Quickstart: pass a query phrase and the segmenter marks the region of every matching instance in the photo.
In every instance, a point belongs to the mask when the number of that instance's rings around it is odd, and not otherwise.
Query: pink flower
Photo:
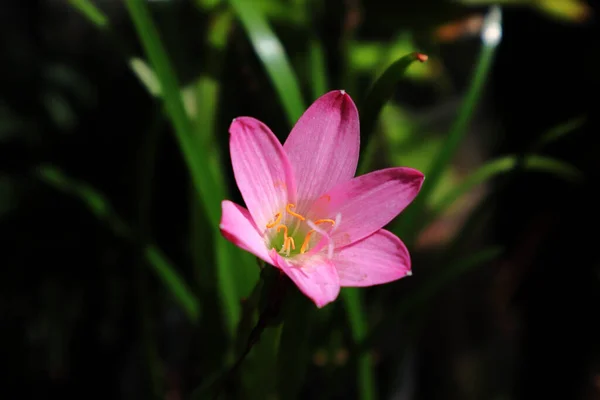
[[[222,202],[221,232],[228,240],[284,272],[319,308],[338,298],[340,287],[347,286],[361,287],[387,283],[411,274],[410,254],[400,239],[390,232],[382,228],[400,213],[417,195],[424,179],[422,172],[409,168],[389,168],[354,177],[358,163],[359,149],[359,122],[357,109],[351,98],[343,91],[332,91],[322,96],[312,104],[295,125],[283,146],[265,124],[251,117],[237,117],[230,126],[230,150],[235,178],[248,210],[228,200]]]

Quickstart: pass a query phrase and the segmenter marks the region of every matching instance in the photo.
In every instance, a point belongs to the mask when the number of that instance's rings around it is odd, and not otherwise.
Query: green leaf
[[[215,164],[215,152],[209,152],[210,147],[204,146],[201,139],[205,140],[214,132],[208,132],[201,138],[196,137],[193,125],[185,109],[177,78],[150,15],[145,1],[139,0],[126,0],[127,7],[145,51],[162,89],[163,98],[166,109],[174,128],[194,185],[212,229],[212,233],[216,244],[216,253],[219,275],[218,279],[228,331],[232,336],[240,314],[240,299],[233,280],[235,275],[233,261],[227,249],[228,245],[222,237],[219,231],[219,220],[221,212],[220,204],[226,193],[224,180],[218,179],[219,169]]]
[[[289,296],[284,312],[284,321],[277,362],[277,378],[278,394],[279,398],[292,400],[298,398],[299,394],[304,382],[307,368],[311,359],[310,346],[309,341],[313,323],[312,318],[315,307],[306,297],[298,291],[294,291]]]
[[[208,157],[207,150],[201,146],[197,146],[194,136],[193,128],[184,107],[176,76],[150,15],[145,1],[139,0],[126,0],[127,8],[132,19],[141,42],[162,89],[164,102],[169,117],[174,126],[176,135],[196,189],[204,205],[207,216],[214,227],[218,227],[220,211],[220,202],[224,197],[224,188],[218,184],[210,174],[204,173],[207,169],[206,161]]]
[[[172,264],[160,250],[155,245],[147,245],[144,252],[146,260],[153,268],[158,277],[165,285],[187,313],[192,321],[198,321],[199,313],[198,301],[189,288],[183,279],[176,271]]]
[[[455,201],[474,187],[502,174],[512,171],[519,165],[519,160],[517,156],[511,155],[492,160],[486,163],[471,174],[451,190],[443,197],[432,205],[434,213],[439,215],[451,206]],[[579,181],[582,177],[581,172],[570,164],[548,157],[533,155],[526,155],[522,161],[522,167],[527,170],[546,172],[556,175],[566,180],[573,181]]]
[[[465,98],[459,110],[458,115],[451,128],[439,152],[434,158],[430,166],[425,172],[425,181],[419,194],[411,206],[406,209],[399,223],[399,231],[409,242],[414,239],[411,233],[416,232],[413,225],[421,216],[430,196],[435,190],[466,133],[468,127],[481,96],[494,56],[496,48],[501,38],[501,10],[494,6],[486,17],[482,30],[482,37],[483,47],[469,87]]]
[[[353,339],[356,344],[360,344],[364,341],[368,331],[368,322],[364,310],[361,289],[353,288],[343,288],[341,292],[343,298],[349,324]],[[357,362],[358,376],[359,398],[363,400],[372,400],[377,398],[375,386],[372,358],[368,352],[364,352],[358,356]]]
[[[69,3],[73,5],[73,7],[77,9],[89,20],[96,25],[101,28],[108,28],[109,22],[107,18],[102,11],[97,8],[91,1],[87,0],[69,0]]]
[[[312,92],[312,97],[314,101],[328,91],[327,77],[327,73],[325,61],[325,56],[323,47],[321,43],[318,39],[312,39],[310,42],[310,50],[308,59],[310,63],[309,67]]]
[[[136,242],[138,238],[129,226],[123,222],[103,195],[95,189],[84,183],[71,179],[58,169],[51,166],[40,166],[36,172],[36,176],[45,183],[57,189],[81,199],[92,213],[100,220],[106,223],[117,236]],[[193,322],[197,321],[199,317],[199,302],[172,264],[154,244],[144,244],[144,253],[146,260],[161,281]]]
[[[539,138],[534,147],[537,149],[555,141],[560,139],[570,133],[577,131],[586,121],[586,116],[579,116],[581,117],[574,118],[551,129],[545,133]]]
[[[361,139],[363,147],[368,146],[364,139],[370,136],[377,122],[380,113],[385,104],[391,97],[395,89],[396,84],[401,80],[410,65],[417,60],[423,62],[428,58],[420,53],[411,53],[399,59],[389,66],[382,74],[372,85],[362,103],[361,112]]]
[[[290,125],[293,126],[305,110],[299,83],[281,43],[269,25],[266,19],[254,2],[247,0],[229,0],[250,40],[254,49],[265,68],[271,80],[282,103]]]

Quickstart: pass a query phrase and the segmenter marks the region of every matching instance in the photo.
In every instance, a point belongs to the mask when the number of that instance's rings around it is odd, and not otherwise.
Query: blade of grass
[[[138,236],[127,224],[123,222],[103,195],[90,186],[67,177],[63,172],[56,168],[49,166],[40,166],[36,172],[36,176],[45,183],[57,189],[81,199],[92,213],[100,220],[107,224],[117,236],[138,243]],[[184,310],[191,321],[196,322],[199,316],[199,302],[172,264],[160,250],[154,245],[145,242],[143,246],[143,252],[146,260],[174,298]]]
[[[309,44],[310,48],[309,57],[308,56],[312,95],[312,100],[315,100],[328,91],[327,74],[325,56],[322,44],[318,39],[312,39]]]
[[[496,48],[500,41],[502,32],[500,7],[494,6],[486,17],[482,30],[483,47],[469,87],[465,98],[459,110],[458,115],[438,154],[434,157],[431,165],[425,174],[426,179],[420,193],[411,206],[406,209],[397,227],[409,243],[414,239],[412,233],[415,222],[420,218],[429,199],[439,183],[444,171],[452,159],[466,132],[482,93],[494,56]]]
[[[247,0],[229,0],[250,40],[254,49],[266,70],[275,88],[291,126],[293,126],[305,110],[299,83],[281,43],[269,25],[265,17],[254,2]]]
[[[551,129],[541,136],[535,144],[534,149],[538,149],[563,137],[570,133],[578,130],[586,121],[586,116],[579,116],[581,117],[574,118]]]
[[[515,155],[506,156],[487,162],[476,170],[450,191],[436,203],[432,204],[432,210],[435,215],[430,218],[434,219],[437,214],[438,215],[448,209],[455,201],[474,187],[504,173],[510,172],[519,165],[519,161]],[[552,173],[566,180],[572,181],[576,181],[582,178],[580,171],[571,165],[562,161],[553,158],[535,155],[526,155],[523,160],[522,169],[528,170]]]
[[[109,24],[108,18],[104,14],[103,12],[94,5],[94,3],[88,0],[69,0],[69,3],[75,8],[85,15],[90,21],[100,28],[104,29],[108,28]]]
[[[377,122],[380,113],[386,102],[390,99],[393,94],[397,84],[405,74],[409,66],[416,61],[424,62],[428,59],[426,55],[419,53],[411,53],[399,59],[393,63],[374,81],[361,104],[361,141],[364,151],[368,152],[368,139],[371,135]]]
[[[194,137],[193,129],[184,107],[177,79],[167,54],[163,46],[157,30],[151,18],[145,0],[126,0],[125,3],[147,56],[160,83],[167,113],[175,129],[175,132],[196,189],[203,203],[207,215],[213,226],[219,226],[220,202],[224,197],[224,188],[220,187],[211,175],[204,173],[207,168],[205,161],[208,157],[207,151],[201,146],[197,146]]]
[[[343,298],[349,324],[353,339],[356,345],[363,342],[368,332],[368,324],[363,305],[362,293],[359,289],[353,288],[343,288],[341,292]],[[357,360],[358,376],[359,398],[363,400],[373,400],[377,398],[374,378],[372,357],[368,352],[364,352],[359,355]]]
[[[174,128],[194,185],[212,228],[212,232],[217,242],[222,241],[219,229],[220,203],[225,197],[225,191],[224,184],[215,179],[215,169],[210,162],[211,157],[206,147],[202,146],[194,135],[193,127],[185,109],[176,76],[144,0],[127,0],[126,5],[144,49],[158,79],[161,87],[165,106]],[[240,313],[239,295],[235,289],[233,263],[225,248],[226,243],[217,244],[217,254],[219,273],[220,296],[222,296],[224,311],[229,333],[233,335]]]
[[[298,398],[304,382],[307,368],[309,364],[311,356],[310,347],[310,336],[313,326],[313,316],[314,304],[298,291],[289,294],[287,304],[284,310],[284,319],[283,330],[281,335],[280,348],[277,357],[277,393],[279,398],[292,400]]]
[[[153,314],[154,306],[154,299],[151,293],[146,262],[147,255],[142,252],[138,252],[134,264],[136,279],[135,285],[137,297],[138,319],[140,326],[140,352],[144,357],[145,372],[148,376],[149,388],[154,398],[158,399],[164,396],[164,379],[161,371],[163,367],[158,352],[158,345],[156,333],[155,319]],[[164,116],[159,107],[155,107],[156,109],[153,115],[153,122],[149,127],[148,133],[142,139],[142,144],[137,162],[136,197],[135,201],[137,206],[137,230],[143,243],[147,242],[152,233],[152,225],[150,221],[150,215],[152,208],[152,191],[158,145],[164,123]]]

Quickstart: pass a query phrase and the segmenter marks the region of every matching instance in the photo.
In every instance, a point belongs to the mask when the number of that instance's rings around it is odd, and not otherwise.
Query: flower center
[[[336,221],[332,219],[319,219],[313,222],[293,210],[296,206],[292,203],[288,203],[284,211],[277,212],[269,223],[266,224],[269,247],[276,249],[284,256],[289,257],[305,253],[311,246],[315,244],[315,238],[319,235],[328,234],[323,230],[317,226],[325,223],[330,224],[330,228],[336,225]]]

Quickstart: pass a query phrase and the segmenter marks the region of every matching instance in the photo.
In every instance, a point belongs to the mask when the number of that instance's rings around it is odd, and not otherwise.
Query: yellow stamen
[[[269,223],[267,223],[266,228],[269,229],[273,227],[278,224],[281,220],[282,219],[282,215],[281,212],[277,212],[275,215],[274,221]]]
[[[282,228],[284,231],[284,244],[286,240],[287,242],[288,234],[288,229],[286,225],[280,224],[282,225],[277,226],[276,231],[278,234]]]
[[[317,225],[327,222],[328,222],[332,224],[332,226],[335,225],[335,221],[331,219],[319,219],[314,222],[316,226]]]
[[[314,230],[312,230],[307,233],[303,243],[301,247],[300,252],[302,255],[307,250],[309,243],[311,235],[316,231]]]
[[[291,215],[296,217],[303,221],[306,220],[304,219],[306,218],[301,215],[292,211],[291,212],[291,208],[295,208],[295,204],[289,203],[286,207],[286,211]]]
[[[287,247],[289,252],[290,245],[292,250],[295,250],[295,242],[293,238],[288,236],[287,241],[288,246]]]

